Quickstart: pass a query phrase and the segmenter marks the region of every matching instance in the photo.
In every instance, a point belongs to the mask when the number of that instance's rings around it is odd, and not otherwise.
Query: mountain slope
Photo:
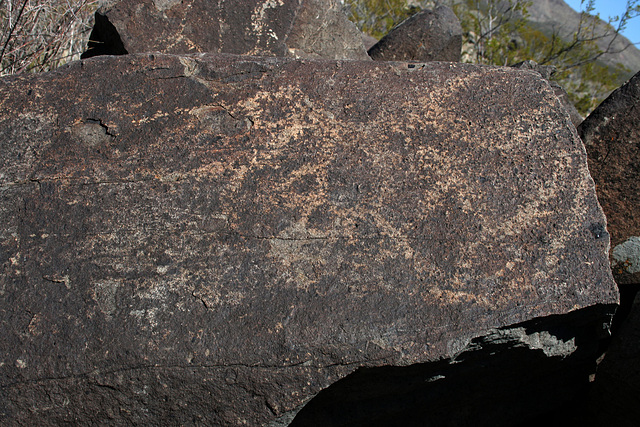
[[[580,20],[580,14],[574,10],[562,0],[533,0],[531,5],[528,9],[530,22],[534,23],[539,26],[542,30],[548,33],[556,32],[562,36],[569,37],[577,30]],[[640,70],[640,50],[635,47],[630,41],[620,34],[613,42],[611,48],[614,53],[604,55],[599,59],[608,65],[613,66],[617,63],[622,63],[630,70],[628,78]],[[611,36],[598,41],[599,49],[606,50],[612,38]],[[601,29],[603,33],[606,29],[606,23],[602,20]]]

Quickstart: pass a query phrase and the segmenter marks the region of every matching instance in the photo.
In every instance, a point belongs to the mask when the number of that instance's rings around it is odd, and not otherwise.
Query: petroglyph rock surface
[[[54,425],[66,422],[93,423],[259,425],[288,418],[320,391],[360,367],[405,366],[454,356],[491,331],[537,318],[618,302],[606,252],[610,242],[588,170],[584,148],[552,90],[537,73],[464,64],[294,60],[213,54],[189,56],[138,54],[78,61],[50,73],[0,79],[0,329],[0,417],[3,423]]]
[[[111,54],[154,52],[178,54],[187,53],[210,52],[270,56],[287,56],[301,58],[356,59],[365,60],[369,59],[358,30],[342,11],[342,3],[336,0],[263,0],[259,1],[233,0],[216,1],[196,0],[177,1],[173,0],[125,0],[109,2],[98,10],[89,48],[83,57]]]

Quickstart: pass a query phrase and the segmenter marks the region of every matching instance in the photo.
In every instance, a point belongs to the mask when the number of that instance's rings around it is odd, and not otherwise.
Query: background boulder
[[[283,0],[276,2],[269,0],[254,1],[240,0],[226,0],[215,2],[203,0],[125,0],[109,2],[98,10],[88,49],[83,58],[99,55],[148,52],[181,53],[216,52],[264,56],[287,56],[307,58],[348,59],[369,59],[363,45],[359,31],[342,11],[342,3],[336,0]]]
[[[612,248],[609,253],[614,277],[620,288],[621,304],[617,314],[612,344],[598,369],[593,396],[594,406],[598,408],[598,418],[601,425],[633,426],[637,424],[640,405],[640,351],[640,301],[637,295],[640,285],[640,220],[638,216],[640,202],[640,72],[615,91],[592,112],[577,129],[586,146],[590,171],[596,183],[597,194],[607,218]]]
[[[612,266],[618,284],[640,284],[640,218],[637,213],[640,205],[640,74],[639,72],[624,85],[615,91],[592,112],[577,129],[587,149],[590,172],[597,185],[598,198],[607,217],[612,247],[610,254]]]
[[[440,6],[432,10],[424,10],[413,15],[395,27],[376,44],[369,49],[368,54],[373,60],[396,61],[440,61],[459,62],[461,57],[462,37],[462,30],[459,20],[451,9],[446,6]]]

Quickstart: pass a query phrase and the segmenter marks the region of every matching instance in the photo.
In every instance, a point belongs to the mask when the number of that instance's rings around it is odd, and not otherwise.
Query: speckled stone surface
[[[185,56],[142,54],[96,58],[71,64],[51,73],[3,78],[0,83],[0,329],[0,418],[8,422],[54,426],[63,422],[265,424],[294,411],[322,389],[362,366],[404,366],[453,356],[488,331],[540,317],[618,301],[606,253],[610,240],[588,171],[584,147],[550,87],[537,73],[463,64],[317,61],[213,55]]]
[[[358,29],[344,14],[342,2],[335,0],[221,0],[217,1],[199,0],[112,0],[103,2],[103,6],[98,10],[98,21],[90,38],[89,49],[112,50],[113,37],[122,41],[121,47],[129,53],[157,52],[179,54],[207,52],[303,58],[311,58],[369,60]]]

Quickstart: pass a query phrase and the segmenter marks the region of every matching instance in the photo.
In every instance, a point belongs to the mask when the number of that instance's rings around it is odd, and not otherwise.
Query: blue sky
[[[623,15],[622,14],[626,8],[627,0],[595,0],[595,12],[600,14],[601,18],[606,21],[610,17]],[[640,48],[640,17],[636,17],[629,22],[624,32],[623,33],[631,42],[636,43],[636,47]],[[576,11],[581,11],[581,0],[566,0],[564,1]]]

